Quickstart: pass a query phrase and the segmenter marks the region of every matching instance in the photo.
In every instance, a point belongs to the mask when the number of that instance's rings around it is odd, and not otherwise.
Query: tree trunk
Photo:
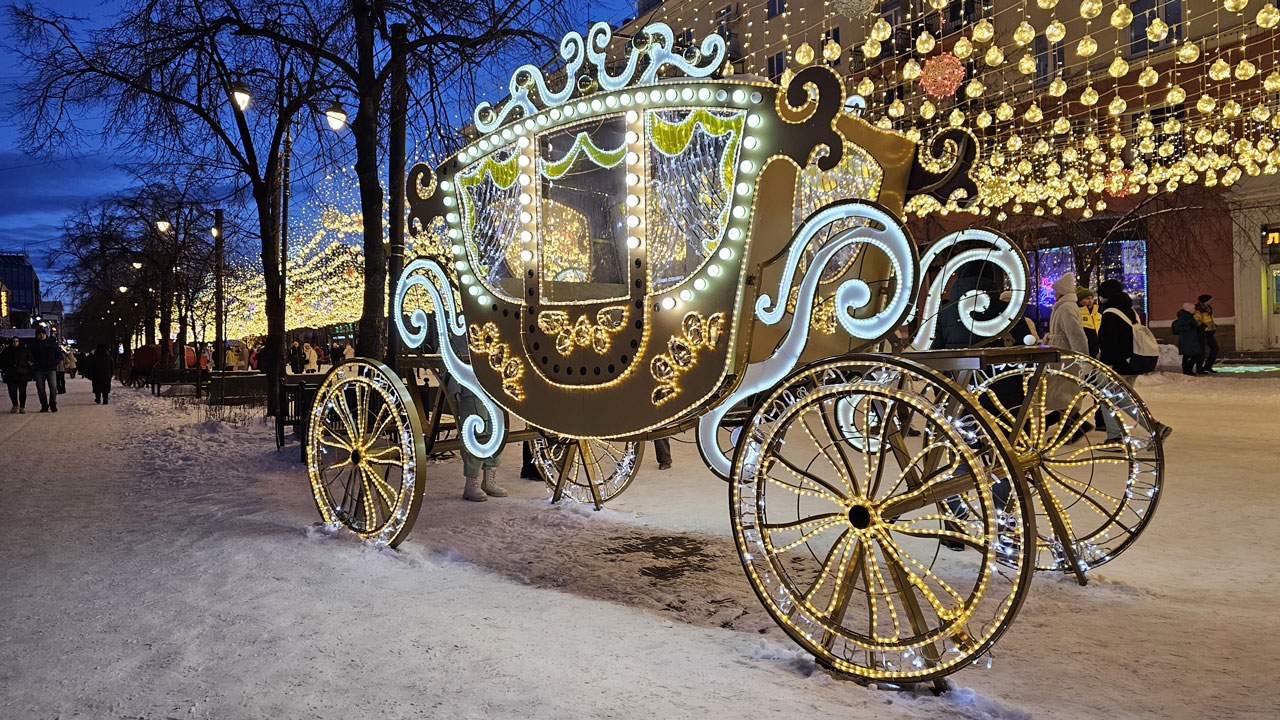
[[[351,125],[356,151],[355,167],[359,185],[363,225],[365,260],[362,312],[355,350],[357,357],[381,358],[385,355],[383,345],[387,336],[385,291],[387,268],[387,251],[384,245],[383,222],[383,192],[379,177],[378,146],[378,127],[382,89],[376,82],[373,11],[365,0],[352,0],[352,9],[356,27],[357,65],[362,90],[356,115]]]
[[[259,370],[266,373],[268,380],[267,405],[267,415],[275,417],[281,411],[279,389],[283,371],[285,324],[285,306],[280,268],[279,227],[275,201],[275,182],[273,173],[268,172],[266,183],[255,183],[254,198],[257,206],[261,240],[261,259],[264,272],[265,294],[265,312],[267,323],[267,332],[259,356]]]
[[[166,268],[161,279],[159,305],[160,318],[159,335],[159,341],[161,352],[160,367],[166,368],[170,367],[171,355],[170,338],[172,323],[172,297],[173,293],[172,286],[172,273],[170,268]],[[113,336],[115,332],[113,327]]]

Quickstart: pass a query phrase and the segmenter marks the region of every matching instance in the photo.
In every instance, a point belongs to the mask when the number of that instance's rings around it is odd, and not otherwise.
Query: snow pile
[[[499,476],[513,496],[478,504],[461,501],[461,465],[453,460],[428,467],[422,511],[410,538],[397,550],[380,549],[320,525],[295,444],[276,452],[270,425],[208,423],[200,408],[139,392],[117,391],[109,408],[92,406],[87,384],[75,379],[57,415],[4,416],[2,491],[11,520],[0,533],[0,639],[0,695],[5,717],[373,717],[524,718],[887,717],[891,718],[1280,717],[1267,650],[1280,627],[1274,609],[1280,536],[1274,442],[1280,434],[1280,378],[1191,378],[1158,372],[1137,381],[1156,417],[1174,427],[1162,503],[1143,540],[1080,586],[1065,576],[1037,576],[1017,620],[992,650],[993,669],[969,669],[949,678],[950,691],[937,698],[927,689],[869,689],[833,678],[773,625],[750,589],[729,536],[726,485],[709,474],[691,444],[674,443],[675,468],[660,472],[650,457],[633,486],[605,511],[547,504],[544,484],[517,479],[518,447],[508,450]]]

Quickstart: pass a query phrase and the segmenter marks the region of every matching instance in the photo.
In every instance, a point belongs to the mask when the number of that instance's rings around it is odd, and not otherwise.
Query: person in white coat
[[[1056,300],[1052,310],[1045,342],[1051,346],[1089,356],[1089,345],[1078,303],[1076,275],[1069,271],[1052,284]],[[1075,399],[1080,390],[1077,385],[1066,378],[1046,377],[1046,405],[1053,411],[1046,417],[1047,425],[1055,424],[1061,416],[1061,411],[1068,410],[1068,428],[1074,427],[1085,408],[1080,406],[1086,398]],[[1094,428],[1087,420],[1073,433],[1073,439],[1077,439]]]
[[[304,363],[304,372],[309,373],[314,373],[318,371],[318,355],[309,343],[303,344]]]

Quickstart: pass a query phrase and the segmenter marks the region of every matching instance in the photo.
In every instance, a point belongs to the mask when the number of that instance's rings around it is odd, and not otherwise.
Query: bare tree
[[[265,305],[268,322],[266,366],[273,387],[280,378],[284,346],[284,304],[279,237],[280,164],[282,147],[300,110],[333,90],[318,59],[288,46],[233,34],[232,16],[269,27],[275,12],[267,3],[205,2],[201,0],[143,0],[127,4],[112,26],[85,32],[82,20],[24,4],[11,8],[15,38],[30,78],[20,86],[15,109],[22,122],[24,143],[29,150],[50,152],[73,149],[95,133],[76,119],[95,111],[103,113],[106,138],[161,165],[196,162],[210,170],[209,184],[224,183],[247,190],[254,203],[266,289]],[[275,394],[269,394],[269,412],[275,412]],[[248,112],[247,102],[254,102],[260,111]]]
[[[519,48],[536,48],[541,52],[554,45],[544,30],[555,34],[566,25],[565,0],[449,0],[428,2],[419,0],[330,0],[326,2],[286,2],[274,4],[274,15],[253,17],[242,13],[237,5],[226,6],[238,34],[268,40],[287,53],[305,56],[339,81],[347,97],[354,98],[355,113],[351,123],[364,232],[365,279],[362,311],[356,350],[360,356],[380,357],[387,334],[386,317],[387,250],[383,233],[384,194],[380,179],[381,130],[387,121],[383,106],[397,61],[404,60],[412,91],[406,112],[429,123],[423,138],[430,149],[447,152],[456,143],[450,111],[460,105],[473,106],[477,78],[486,76],[488,66],[495,58]],[[391,178],[403,178],[402,169],[390,173]],[[404,217],[390,219],[403,227]]]

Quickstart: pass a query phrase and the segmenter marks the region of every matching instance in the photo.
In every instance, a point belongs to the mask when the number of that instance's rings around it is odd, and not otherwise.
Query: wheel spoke
[[[869,574],[864,569],[868,590],[868,603],[871,626],[869,634],[879,642],[895,642],[902,636],[896,609],[893,604],[892,593],[884,579],[879,563],[876,558],[873,544],[864,542],[864,568],[869,568]],[[877,618],[878,597],[883,597],[884,601],[889,612],[893,632],[893,636],[885,637],[880,634]]]
[[[965,603],[963,598],[943,580],[897,545],[889,535],[882,530],[877,530],[876,537],[887,559],[896,564],[909,582],[932,607],[940,620],[950,622],[961,614]],[[920,570],[924,576],[931,580],[945,592],[959,607],[947,608],[927,585],[924,578],[914,572],[908,564],[908,562]],[[904,593],[911,592],[911,588],[898,588]]]
[[[801,425],[810,440],[818,449],[821,455],[841,479],[848,493],[847,497],[853,496],[853,482],[844,469],[844,463],[839,459],[832,457],[831,445],[839,443],[836,439],[828,434],[826,441],[820,440],[810,425],[809,413],[805,412],[800,415]],[[825,421],[821,423],[825,426]]]
[[[1081,498],[1096,512],[1109,519],[1115,519],[1123,509],[1124,504],[1119,500],[1095,488],[1091,485],[1072,479],[1058,473],[1051,468],[1045,467],[1044,469],[1052,479],[1065,489]],[[1089,495],[1090,491],[1105,498],[1113,503],[1112,509],[1108,510],[1100,502]]]
[[[780,547],[773,547],[771,533],[765,532],[764,535],[774,553],[780,553],[786,552],[802,544],[807,543],[810,539],[831,528],[839,525],[843,522],[843,518],[838,517],[832,520],[817,524],[812,530],[807,531],[798,539]]]
[[[773,524],[769,523],[763,524],[762,527],[770,531],[782,531],[796,529],[838,520],[843,520],[846,516],[842,513],[829,513],[827,514],[813,515],[802,519],[786,523]]]
[[[798,479],[803,483],[808,482],[814,486],[816,490],[810,490],[785,483],[773,477],[769,471],[772,467],[765,469],[770,481],[780,486],[801,494],[814,495],[827,498],[838,505],[846,504],[846,498],[833,486],[790,462],[785,456],[778,454],[771,457],[780,463]]]
[[[803,596],[802,600],[813,612],[819,612],[812,604],[812,599],[825,583],[836,563],[843,568],[845,564],[845,559],[850,549],[849,542],[852,531],[847,527],[829,550],[820,566],[813,582]]]
[[[857,489],[858,485],[854,469],[845,446],[849,439],[840,431],[838,419],[833,417],[836,407],[842,399],[826,399],[818,405],[820,416],[828,437],[832,438],[843,470],[840,474],[841,478],[845,483],[848,497],[856,497],[858,493]]]

